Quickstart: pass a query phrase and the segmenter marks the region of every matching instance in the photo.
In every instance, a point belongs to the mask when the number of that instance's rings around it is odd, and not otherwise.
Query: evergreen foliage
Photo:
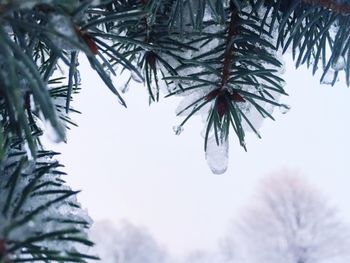
[[[245,138],[246,131],[253,131],[260,137],[258,130],[262,119],[273,118],[273,107],[289,108],[278,100],[287,94],[283,87],[281,52],[291,51],[297,67],[306,64],[314,73],[318,70],[323,71],[320,82],[333,85],[341,75],[350,83],[350,17],[350,6],[346,1],[320,0],[99,0],[0,0],[0,183],[2,196],[0,202],[0,259],[4,262],[82,262],[89,257],[71,243],[92,245],[84,236],[84,227],[89,223],[66,222],[65,214],[58,214],[53,229],[43,227],[52,221],[50,210],[52,206],[72,204],[70,200],[76,193],[66,187],[59,177],[58,163],[51,158],[56,154],[45,150],[40,139],[43,131],[49,133],[55,142],[65,141],[66,129],[74,124],[68,113],[77,111],[70,105],[73,95],[78,92],[80,84],[78,57],[85,54],[93,68],[122,105],[127,106],[122,95],[125,89],[117,90],[112,81],[122,74],[127,74],[130,86],[134,81],[143,83],[148,91],[150,102],[156,102],[163,97],[184,96],[176,112],[184,118],[175,131],[179,134],[188,120],[197,113],[205,117],[204,147],[208,161],[215,173],[224,173],[230,132],[235,134],[240,145],[246,149]],[[29,227],[34,222],[43,226],[40,232],[31,232],[23,239],[12,238],[11,233],[22,227]],[[53,248],[53,244],[63,243],[67,241],[63,254]],[[209,153],[222,152],[223,156],[213,158]],[[31,197],[38,201],[29,207]],[[67,74],[60,70],[66,69]]]

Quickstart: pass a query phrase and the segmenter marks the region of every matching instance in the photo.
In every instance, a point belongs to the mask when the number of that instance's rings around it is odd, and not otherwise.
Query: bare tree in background
[[[234,231],[235,244],[238,254],[232,262],[251,263],[339,263],[350,262],[350,253],[349,230],[339,219],[335,210],[320,193],[296,176],[279,174],[264,181],[257,198],[251,207],[245,211],[242,217],[235,226]]]

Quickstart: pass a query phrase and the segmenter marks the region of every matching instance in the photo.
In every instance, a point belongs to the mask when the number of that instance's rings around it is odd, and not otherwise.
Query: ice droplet
[[[205,154],[207,162],[211,170],[214,174],[222,174],[226,172],[228,164],[228,153],[229,145],[228,140],[224,140],[219,143],[219,145],[218,146],[214,135],[213,137],[208,138],[207,145],[206,153]]]
[[[321,84],[329,84],[329,85],[333,83],[334,77],[334,73],[336,73],[332,70],[328,70],[324,77],[323,78],[321,82]]]
[[[173,126],[173,130],[175,133],[175,135],[180,135],[184,129],[183,126],[179,125],[180,126]]]
[[[288,113],[291,108],[290,106],[285,104],[281,104],[279,107],[280,112],[283,114],[284,114]]]
[[[31,228],[35,227],[35,224],[33,220],[31,220],[28,222],[28,226]]]
[[[343,56],[339,56],[337,60],[334,63],[333,61],[332,68],[333,69],[336,71],[338,71],[344,69],[346,65],[345,58]]]

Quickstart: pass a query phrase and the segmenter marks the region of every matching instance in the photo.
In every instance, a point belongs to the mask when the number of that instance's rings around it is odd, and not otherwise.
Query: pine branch
[[[96,257],[80,253],[77,244],[94,245],[87,238],[85,230],[89,223],[89,218],[80,208],[73,197],[78,192],[67,189],[60,178],[62,172],[58,170],[61,166],[51,158],[58,153],[43,151],[39,151],[36,162],[26,160],[26,153],[20,150],[12,149],[0,168],[1,179],[0,188],[4,200],[0,207],[0,232],[2,248],[0,252],[0,260],[9,260],[9,262],[40,262],[44,260],[51,262],[85,262],[84,258],[97,259]]]
[[[223,89],[226,85],[230,75],[231,64],[232,62],[232,58],[234,50],[232,47],[233,39],[236,35],[237,26],[236,25],[238,21],[239,17],[238,10],[231,2],[230,9],[231,12],[229,25],[228,27],[228,31],[225,45],[225,49],[223,65],[221,80],[220,89]]]
[[[330,11],[333,13],[337,13],[339,14],[346,15],[344,16],[350,15],[350,5],[346,3],[337,3],[336,1],[330,0],[302,0],[303,3],[315,6],[321,7]]]

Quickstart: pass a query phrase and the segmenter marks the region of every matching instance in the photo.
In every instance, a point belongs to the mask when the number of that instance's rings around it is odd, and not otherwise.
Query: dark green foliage
[[[46,151],[38,151],[36,162],[27,159],[26,153],[20,150],[20,145],[16,145],[8,154],[7,160],[0,169],[1,178],[0,189],[2,196],[0,203],[1,241],[6,249],[0,259],[11,262],[85,262],[85,259],[95,257],[79,253],[76,249],[76,243],[89,247],[93,244],[88,240],[84,230],[89,226],[89,218],[82,213],[75,215],[79,208],[74,197],[77,192],[69,189],[61,178],[64,173],[60,170],[61,165],[52,158],[58,153]]]

